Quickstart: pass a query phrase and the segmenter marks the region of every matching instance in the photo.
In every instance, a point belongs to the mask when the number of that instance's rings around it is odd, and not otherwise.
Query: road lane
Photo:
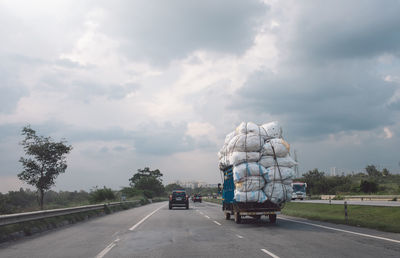
[[[257,244],[253,244],[244,239],[240,239],[228,230],[214,222],[220,221],[210,219],[201,214],[197,211],[198,205],[191,203],[189,211],[183,208],[178,208],[170,210],[166,207],[161,209],[138,227],[132,232],[128,232],[120,236],[121,239],[116,247],[111,250],[105,257],[266,257],[266,254],[261,251],[261,247]]]
[[[117,213],[88,221],[13,243],[0,246],[0,257],[100,257],[104,258],[117,257],[292,257],[397,257],[400,252],[400,244],[380,239],[375,239],[310,225],[315,223],[326,227],[330,227],[393,239],[400,240],[400,234],[386,233],[373,230],[311,221],[279,215],[276,224],[270,224],[267,218],[257,222],[252,219],[243,219],[243,224],[237,224],[232,220],[226,221],[220,205],[208,203],[190,203],[190,210],[180,208],[169,210],[166,202],[149,205]]]
[[[300,223],[294,221],[298,221],[302,222],[306,221],[325,226],[356,232],[363,234],[373,235],[391,239],[400,240],[400,234],[382,232],[374,230],[354,227],[343,225],[337,225],[330,223],[313,222],[308,220],[279,215],[276,225],[270,224],[267,218],[259,221],[250,218],[242,219],[243,223],[239,225],[232,220],[225,220],[220,205],[208,204],[202,208],[198,207],[203,213],[221,222],[222,226],[230,228],[234,234],[240,235],[260,244],[264,243],[270,247],[269,250],[281,257],[378,257],[398,257],[400,252],[400,244],[378,239],[371,239],[371,238],[328,229]],[[283,220],[283,218],[288,218],[293,221]]]
[[[109,215],[91,219],[87,221],[68,226],[23,239],[15,242],[4,243],[0,245],[0,257],[3,258],[27,257],[32,258],[36,257],[40,258],[45,257],[53,258],[62,257],[94,257],[105,248],[118,238],[119,235],[130,230],[128,229],[137,223],[150,212],[159,207],[167,204],[165,203],[157,203],[114,213]]]

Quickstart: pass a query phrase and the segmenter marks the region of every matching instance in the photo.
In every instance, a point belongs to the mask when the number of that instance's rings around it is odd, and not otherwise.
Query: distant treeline
[[[39,210],[39,205],[37,200],[38,196],[36,192],[29,189],[20,188],[20,191],[10,191],[5,194],[0,193],[0,214],[6,214],[31,211]],[[46,204],[46,208],[57,208],[74,206],[76,204],[83,205],[88,204],[91,194],[85,191],[76,191],[72,192],[64,191],[56,192],[51,190],[45,193],[44,200]]]
[[[372,194],[370,193],[379,194],[400,194],[400,175],[391,174],[385,167],[381,172],[373,165],[366,166],[366,173],[361,173],[349,175],[335,176],[326,176],[324,172],[317,169],[311,170],[309,171],[300,178],[295,180],[302,181],[307,183],[307,193],[312,195],[329,194],[333,195],[338,194]]]

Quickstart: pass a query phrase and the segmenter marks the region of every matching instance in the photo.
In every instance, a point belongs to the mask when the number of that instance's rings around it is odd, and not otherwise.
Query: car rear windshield
[[[186,195],[186,193],[184,192],[175,192],[172,194],[176,197],[185,197]]]

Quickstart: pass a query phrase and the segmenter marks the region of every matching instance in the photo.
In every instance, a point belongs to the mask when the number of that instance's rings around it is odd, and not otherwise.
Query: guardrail
[[[390,201],[396,198],[396,199],[400,199],[400,196],[398,195],[362,195],[358,196],[344,196],[344,199],[347,200],[358,200],[365,201],[363,200],[376,201]]]
[[[373,201],[390,201],[396,198],[396,199],[400,200],[400,195],[360,195],[356,196],[344,195],[346,196],[342,196],[344,200],[351,200],[368,201],[366,200]],[[334,199],[336,195],[321,195],[321,200],[325,200]]]
[[[55,209],[49,210],[38,211],[21,213],[5,215],[0,215],[0,226],[35,220],[46,218],[59,216],[72,214],[82,212],[105,209],[106,207],[110,207],[119,206],[123,204],[137,204],[141,201],[127,201],[125,202],[116,202],[103,204],[91,205],[82,206],[70,208]]]

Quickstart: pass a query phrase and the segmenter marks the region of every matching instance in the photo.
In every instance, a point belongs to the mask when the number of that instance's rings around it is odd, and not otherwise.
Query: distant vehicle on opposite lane
[[[185,191],[186,190],[173,190],[172,194],[169,197],[169,209],[171,209],[174,207],[184,207],[187,209],[189,209],[189,198]]]

